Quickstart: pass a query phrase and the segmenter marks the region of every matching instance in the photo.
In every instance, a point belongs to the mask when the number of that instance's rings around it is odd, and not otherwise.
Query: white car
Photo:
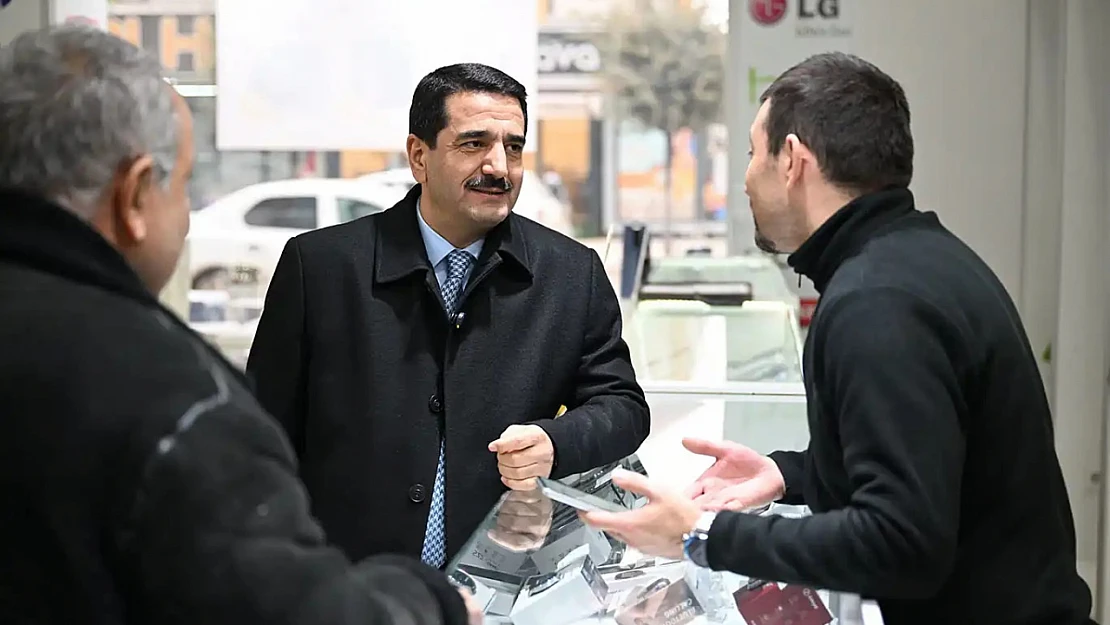
[[[568,236],[574,236],[570,207],[559,200],[548,188],[534,171],[525,170],[518,199],[512,212],[526,217]],[[411,172],[408,168],[394,168],[361,176],[358,180],[382,185],[394,188],[398,193],[398,200],[416,184]]]
[[[269,283],[281,253],[287,241],[298,234],[318,228],[342,223],[389,208],[399,199],[395,188],[356,180],[304,178],[259,183],[242,188],[191,214],[188,254],[192,289],[234,289],[238,284],[249,294],[260,295]]]

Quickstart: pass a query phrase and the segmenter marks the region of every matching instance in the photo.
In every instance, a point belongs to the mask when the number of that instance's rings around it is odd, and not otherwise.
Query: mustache
[[[491,190],[507,192],[511,191],[513,187],[512,183],[506,178],[501,178],[490,175],[482,175],[469,179],[465,184],[466,188],[474,190]]]

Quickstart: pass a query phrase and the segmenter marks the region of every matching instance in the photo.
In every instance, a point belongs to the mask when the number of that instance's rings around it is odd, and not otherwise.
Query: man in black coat
[[[0,621],[14,625],[135,624],[465,625],[469,620],[464,601],[442,574],[413,559],[387,555],[353,566],[341,551],[327,544],[295,473],[295,458],[282,432],[251,396],[239,374],[155,299],[174,271],[189,225],[187,184],[192,164],[192,123],[187,106],[162,79],[158,62],[129,44],[94,28],[67,27],[22,35],[0,52],[0,477]]]
[[[506,488],[531,489],[535,477],[560,477],[587,470],[634,453],[649,432],[649,411],[622,338],[619,304],[598,255],[587,247],[512,212],[522,181],[527,112],[524,88],[516,80],[489,66],[467,64],[442,67],[420,80],[412,100],[407,155],[417,186],[397,205],[379,214],[298,236],[288,243],[275,270],[248,363],[260,401],[284,426],[297,451],[314,510],[333,540],[355,558],[388,551],[421,556],[429,565],[442,566],[465,542]]]
[[[791,252],[790,265],[813,281],[822,296],[805,345],[804,369],[811,440],[806,451],[773,453],[768,459],[739,444],[688,441],[688,447],[718,460],[684,497],[637,478],[616,480],[651,495],[653,504],[630,515],[595,515],[590,521],[651,552],[685,555],[696,564],[759,578],[850,592],[878,601],[886,625],[951,623],[1072,625],[1090,622],[1091,593],[1077,572],[1075,535],[1070,504],[1054,446],[1052,419],[1037,364],[1011,297],[987,265],[931,213],[917,211],[909,186],[914,169],[909,106],[900,84],[872,65],[851,55],[823,53],[783,73],[768,89],[751,130],[751,156],[746,185],[761,247],[770,252]],[[797,519],[754,516],[740,511],[773,500],[810,506],[813,516]]]

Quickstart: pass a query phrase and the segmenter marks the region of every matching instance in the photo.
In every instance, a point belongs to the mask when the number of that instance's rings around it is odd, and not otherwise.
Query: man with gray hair
[[[183,100],[164,82],[159,65],[134,46],[93,28],[65,27],[24,34],[0,51],[0,404],[0,617],[6,623],[66,624],[129,623],[230,625],[239,623],[462,625],[480,618],[441,573],[401,556],[377,557],[355,566],[326,542],[297,479],[290,445],[230,365],[157,302],[156,296],[172,275],[189,226],[187,184],[192,164],[192,118]]]

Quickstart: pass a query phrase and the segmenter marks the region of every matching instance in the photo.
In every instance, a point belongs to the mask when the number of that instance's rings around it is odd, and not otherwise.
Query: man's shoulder
[[[8,347],[0,355],[0,370],[35,372],[21,385],[0,385],[0,403],[14,407],[5,432],[13,433],[35,427],[35,423],[53,423],[68,431],[96,432],[89,441],[113,441],[143,455],[157,440],[178,428],[184,415],[214,397],[249,397],[239,378],[224,361],[164,309],[108,291],[42,274],[25,278],[38,292],[18,302],[0,302],[0,340]]]
[[[155,345],[169,337],[167,322],[161,317],[167,313],[148,302],[143,302],[114,291],[35,269],[18,268],[4,274],[21,303],[9,302],[0,303],[0,315],[15,317],[28,332],[41,333],[44,344],[68,344],[75,348],[88,347],[118,342],[120,347],[134,347],[135,340],[127,341],[127,337],[141,338],[144,344]]]
[[[167,310],[96,289],[77,287],[67,294],[50,299],[55,303],[72,305],[68,312],[61,306],[40,308],[35,319],[26,319],[25,330],[36,337],[44,349],[34,358],[44,365],[53,360],[56,370],[74,369],[67,376],[58,376],[57,383],[64,384],[70,375],[72,382],[95,381],[87,390],[92,393],[102,392],[107,395],[118,392],[130,402],[145,401],[156,403],[175,396],[185,400],[200,387],[211,388],[210,368],[215,364],[224,365],[199,338],[184,327]]]
[[[845,296],[851,296],[900,293],[902,297],[926,301],[944,310],[962,309],[980,293],[1001,289],[1000,282],[985,261],[963,241],[927,215],[915,215],[915,219],[905,226],[881,233],[865,243],[856,254],[849,258],[836,270],[823,297],[830,300]]]
[[[40,364],[55,363],[54,370],[76,365],[84,377],[103,378],[107,384],[142,388],[137,379],[149,382],[186,381],[204,371],[199,365],[198,354],[210,351],[202,339],[173,317],[173,313],[151,301],[142,301],[111,290],[77,282],[48,273],[30,270],[10,275],[23,291],[18,302],[0,302],[0,318],[6,322],[0,333],[14,342],[35,342],[42,349],[20,354],[5,351],[5,355]]]

